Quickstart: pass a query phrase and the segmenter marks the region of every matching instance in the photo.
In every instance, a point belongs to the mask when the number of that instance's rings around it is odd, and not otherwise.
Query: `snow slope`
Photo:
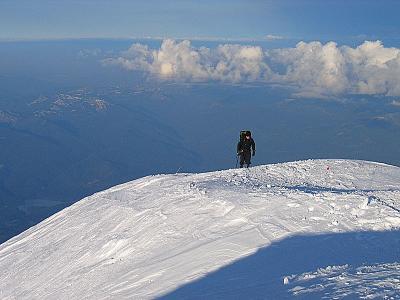
[[[277,299],[297,296],[304,299],[339,298],[379,298],[400,299],[400,168],[376,163],[342,160],[310,160],[304,161],[198,174],[183,174],[150,176],[120,185],[88,197],[56,214],[0,246],[0,299],[147,299],[152,298],[175,299],[230,299],[234,298],[259,299]]]

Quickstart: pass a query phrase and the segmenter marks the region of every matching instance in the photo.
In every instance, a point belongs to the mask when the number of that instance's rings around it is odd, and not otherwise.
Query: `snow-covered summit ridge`
[[[299,262],[290,268],[290,257],[294,255],[284,243],[292,237],[318,234],[326,240],[323,245],[317,242],[313,253],[328,252],[324,245],[332,241],[330,248],[334,248],[340,236],[346,233],[346,237],[360,245],[369,245],[358,250],[357,255],[368,257],[371,270],[391,271],[392,276],[377,277],[378,285],[384,283],[381,289],[370,289],[369,296],[385,290],[389,296],[400,292],[400,240],[392,237],[380,240],[380,235],[375,236],[371,232],[391,231],[398,234],[400,227],[400,168],[372,162],[341,160],[310,160],[254,167],[249,169],[235,169],[199,174],[179,174],[150,176],[114,187],[86,198],[56,214],[0,246],[0,299],[90,299],[153,298],[182,290],[179,298],[216,297],[238,295],[241,291],[249,296],[248,274],[258,274],[252,269],[244,268],[234,288],[230,284],[240,275],[232,273],[231,278],[221,271],[249,257],[257,257],[261,250],[279,248],[281,253],[289,251],[284,273],[277,273],[273,264],[268,264],[267,275],[251,277],[252,285],[257,287],[256,291],[266,296],[301,295],[311,296],[332,289],[332,280],[326,280],[326,272],[318,272],[328,268],[327,262],[337,261],[329,256],[299,268]],[[356,260],[351,250],[337,255],[357,274],[359,265],[352,265]],[[207,293],[195,288],[184,289],[193,282],[208,283],[213,276],[218,276]],[[340,280],[336,280],[335,294],[360,296],[356,290],[340,289]],[[351,274],[350,278],[363,282],[364,277]],[[336,264],[330,271],[343,270],[344,266]],[[371,287],[371,278],[367,276],[365,280]],[[371,240],[377,240],[376,247],[371,245]],[[309,276],[315,281],[303,282]],[[256,263],[261,265],[266,261],[262,259]],[[360,288],[365,294],[365,287],[361,284]]]

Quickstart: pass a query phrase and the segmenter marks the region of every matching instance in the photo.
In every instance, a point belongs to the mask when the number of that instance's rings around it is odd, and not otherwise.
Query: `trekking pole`
[[[236,164],[235,168],[239,167],[238,166],[238,159],[239,155],[236,155]]]

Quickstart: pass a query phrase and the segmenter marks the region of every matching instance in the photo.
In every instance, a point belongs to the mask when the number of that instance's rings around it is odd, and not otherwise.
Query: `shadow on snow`
[[[350,194],[354,193],[358,194],[362,194],[378,192],[396,192],[400,191],[399,189],[352,189],[344,188],[324,187],[320,186],[302,185],[296,185],[292,186],[282,186],[286,189],[289,190],[300,191],[305,193],[314,194],[319,194],[324,192],[328,192],[336,194]]]
[[[304,235],[294,236],[275,242],[270,245],[260,249],[255,253],[230,264],[195,281],[186,284],[158,298],[163,300],[170,299],[273,299],[292,298],[296,282],[283,283],[285,276],[298,275],[307,272],[314,272],[321,268],[348,265],[348,268],[354,269],[364,266],[400,262],[400,231],[395,231],[336,233],[312,235]],[[360,284],[368,287],[368,283],[353,280],[353,285],[345,292],[340,286],[333,284],[326,285],[321,288],[300,295],[295,298],[310,299],[332,298],[332,296],[349,299],[358,299],[360,295],[355,291],[360,289]],[[383,272],[380,280],[389,279],[393,274]],[[319,278],[313,278],[312,285],[322,286]],[[396,269],[394,275],[400,281],[400,270]]]

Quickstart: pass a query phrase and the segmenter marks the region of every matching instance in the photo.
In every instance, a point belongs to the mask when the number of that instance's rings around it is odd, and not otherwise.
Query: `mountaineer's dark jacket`
[[[254,154],[255,150],[255,143],[253,139],[251,137],[249,140],[245,139],[243,141],[239,141],[237,145],[237,153],[246,152],[251,153],[251,151],[252,149]]]

